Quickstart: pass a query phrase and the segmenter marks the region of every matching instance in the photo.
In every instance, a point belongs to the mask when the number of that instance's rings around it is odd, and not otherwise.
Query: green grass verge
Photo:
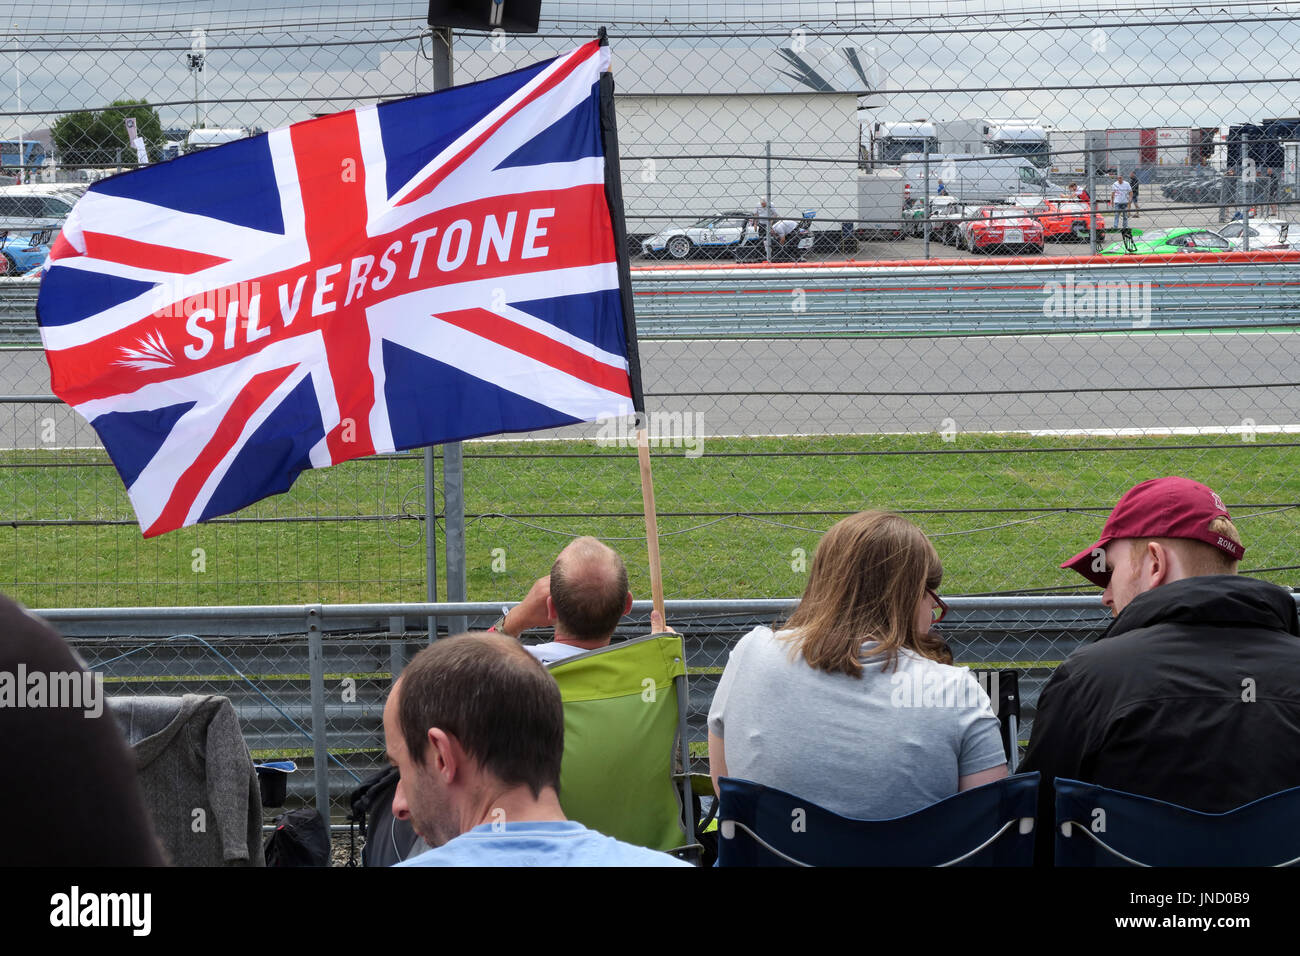
[[[688,458],[679,450],[655,450],[654,467],[666,595],[670,598],[738,598],[800,595],[817,539],[841,515],[872,506],[903,511],[931,535],[945,564],[944,592],[956,594],[1074,587],[1081,582],[1056,566],[1091,542],[1117,496],[1138,480],[1168,474],[1187,474],[1214,487],[1232,507],[1248,548],[1243,570],[1295,566],[1300,527],[1300,472],[1291,436],[1261,436],[1253,443],[1222,436],[1129,439],[964,435],[947,444],[937,434],[706,440],[702,457]],[[370,459],[303,474],[291,492],[247,508],[234,523],[201,525],[145,541],[135,524],[119,477],[95,452],[22,452],[0,454],[0,507],[9,517],[0,587],[32,607],[408,601],[424,600],[423,465],[418,459]],[[636,453],[577,441],[549,443],[471,443],[466,446],[468,584],[471,600],[517,600],[571,535],[593,534],[610,541],[626,558],[636,596],[649,594]],[[30,525],[69,518],[126,524]],[[1298,580],[1292,569],[1261,574],[1282,584]],[[339,519],[260,523],[250,518]]]

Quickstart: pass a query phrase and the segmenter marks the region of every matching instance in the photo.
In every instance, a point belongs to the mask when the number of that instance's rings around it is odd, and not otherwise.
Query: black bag
[[[351,794],[349,820],[352,825],[348,866],[356,866],[355,835],[357,828],[365,841],[361,856],[361,865],[368,867],[387,867],[418,854],[428,847],[414,831],[409,822],[395,818],[392,813],[392,801],[399,777],[398,768],[390,766],[363,781]]]
[[[274,830],[265,846],[265,858],[267,867],[329,867],[331,858],[331,840],[328,826],[315,808],[301,808],[288,811],[277,818]]]

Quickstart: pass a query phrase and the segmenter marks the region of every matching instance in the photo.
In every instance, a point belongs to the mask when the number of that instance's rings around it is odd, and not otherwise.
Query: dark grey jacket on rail
[[[188,695],[181,697],[111,697],[110,708],[136,756],[138,776],[158,834],[173,863],[179,866],[265,866],[261,840],[262,813],[256,774],[233,707],[227,697]]]

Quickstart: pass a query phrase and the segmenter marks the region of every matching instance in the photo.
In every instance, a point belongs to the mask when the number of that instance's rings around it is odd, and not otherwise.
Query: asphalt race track
[[[1190,429],[1232,433],[1244,429],[1267,433],[1300,423],[1300,380],[1294,356],[1300,353],[1300,331],[1160,332],[1136,331],[1104,334],[958,336],[925,338],[844,338],[642,341],[641,354],[648,410],[670,416],[663,423],[679,430],[678,413],[692,435],[811,435],[852,433],[1075,430],[1104,434],[1178,433]],[[10,414],[0,416],[0,448],[98,447],[94,431],[62,404],[10,404]],[[48,395],[48,368],[40,349],[5,349],[0,356],[0,375],[5,395]],[[589,425],[538,433],[535,437],[554,438],[596,434],[598,425]]]

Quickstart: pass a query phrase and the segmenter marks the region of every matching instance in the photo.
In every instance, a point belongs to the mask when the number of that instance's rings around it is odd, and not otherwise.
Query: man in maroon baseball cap
[[[1041,772],[1040,820],[1054,819],[1054,777],[1070,778],[1165,801],[1206,813],[1220,813],[1300,784],[1300,621],[1294,596],[1283,587],[1236,574],[1244,548],[1221,498],[1204,484],[1173,476],[1144,481],[1125,492],[1104,524],[1099,540],[1062,564],[1104,589],[1101,602],[1112,610],[1113,622],[1097,639],[1078,648],[1055,671],[1039,696],[1029,747],[1020,770]],[[1046,839],[1035,844],[1038,863],[1051,863],[1054,841]]]
[[[1144,481],[1125,492],[1107,519],[1099,541],[1060,565],[1077,572],[1104,589],[1103,602],[1117,616],[1136,595],[1173,581],[1206,574],[1234,574],[1245,549],[1219,495],[1203,484],[1182,477],[1172,476]]]

